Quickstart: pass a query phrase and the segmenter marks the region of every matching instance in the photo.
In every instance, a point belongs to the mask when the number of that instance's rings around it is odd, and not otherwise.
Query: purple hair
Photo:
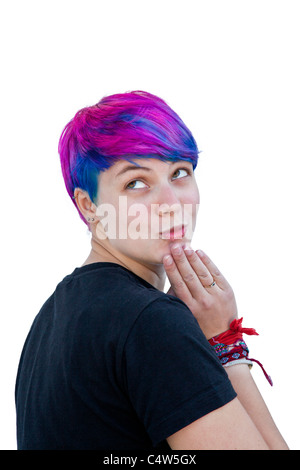
[[[191,133],[179,117],[163,100],[152,94],[142,91],[133,91],[104,97],[97,105],[84,108],[77,112],[74,118],[65,126],[59,141],[59,151],[63,176],[67,190],[77,209],[74,199],[74,189],[78,187],[87,191],[92,201],[96,203],[99,172],[104,171],[121,159],[129,160],[135,158],[156,158],[166,161],[186,160],[192,163],[195,170],[197,164],[199,152],[195,141]],[[79,212],[82,219],[87,222]]]

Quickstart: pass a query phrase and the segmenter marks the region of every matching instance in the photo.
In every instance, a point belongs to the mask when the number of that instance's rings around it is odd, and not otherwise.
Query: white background
[[[1,352],[0,449],[16,449],[14,383],[21,349],[34,316],[62,278],[83,262],[89,252],[90,242],[86,229],[66,193],[60,170],[57,145],[63,127],[81,107],[94,104],[108,94],[140,89],[159,95],[179,114],[193,133],[202,152],[196,172],[201,194],[199,218],[193,246],[207,252],[223,272],[234,288],[244,326],[256,328],[261,336],[246,338],[253,357],[259,359],[273,378],[274,388],[270,387],[257,364],[253,369],[253,375],[278,426],[291,448],[300,449],[298,339],[300,327],[299,286],[299,177],[300,71],[299,62],[300,28],[299,0],[227,0],[75,1],[12,0],[1,4],[0,18],[1,49],[1,272]]]

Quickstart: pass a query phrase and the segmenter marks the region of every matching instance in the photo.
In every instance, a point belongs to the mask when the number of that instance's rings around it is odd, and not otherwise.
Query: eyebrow
[[[133,165],[129,165],[125,167],[118,173],[117,173],[116,177],[118,177],[131,170],[140,170],[153,171],[151,168],[140,166]],[[172,165],[178,162],[176,162],[176,161],[174,162],[170,162],[171,166]]]
[[[131,170],[139,170],[154,171],[151,168],[139,166],[131,165],[129,165],[125,167],[115,176],[118,177],[127,172]]]

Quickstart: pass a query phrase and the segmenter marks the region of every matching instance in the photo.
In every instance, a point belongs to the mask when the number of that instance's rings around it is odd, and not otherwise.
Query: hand
[[[227,330],[232,320],[238,317],[237,312],[237,307],[233,291],[228,282],[207,255],[200,250],[196,252],[189,248],[184,250],[179,243],[175,243],[171,248],[171,254],[164,257],[163,261],[166,272],[171,285],[170,289],[168,293],[176,296],[184,302],[194,315],[207,339],[208,339]]]

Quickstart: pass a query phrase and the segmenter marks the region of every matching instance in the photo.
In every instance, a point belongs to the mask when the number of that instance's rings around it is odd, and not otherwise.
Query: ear
[[[88,223],[91,223],[96,222],[96,212],[97,208],[96,206],[91,200],[88,193],[80,188],[75,188],[74,193],[74,198],[76,202],[78,208],[81,213]],[[98,223],[98,218],[97,221]]]

